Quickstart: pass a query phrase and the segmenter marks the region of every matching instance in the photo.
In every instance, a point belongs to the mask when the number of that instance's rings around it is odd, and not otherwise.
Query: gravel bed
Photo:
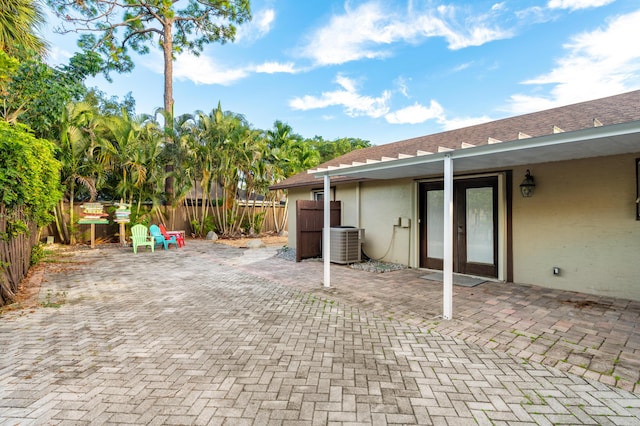
[[[276,257],[291,261],[296,261],[296,250],[288,247],[282,247],[284,248],[278,250],[276,254]]]
[[[399,264],[379,261],[369,259],[369,260],[358,263],[355,263],[348,265],[353,269],[376,273],[381,273],[394,271],[398,270],[407,269],[407,266]],[[285,247],[277,251],[276,257],[291,261],[296,261],[296,250],[288,247]]]
[[[353,269],[362,270],[370,272],[379,273],[389,272],[399,270],[407,269],[407,265],[378,261],[370,259],[370,260],[364,262],[351,264],[350,267]]]

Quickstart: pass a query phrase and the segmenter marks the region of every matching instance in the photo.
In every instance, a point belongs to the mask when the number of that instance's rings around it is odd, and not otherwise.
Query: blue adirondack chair
[[[151,225],[149,229],[150,233],[154,240],[156,245],[162,244],[164,249],[167,250],[170,244],[174,244],[178,249],[178,243],[175,236],[172,236],[168,238],[164,236],[161,232],[160,228],[156,225]]]
[[[154,240],[149,234],[147,227],[141,224],[135,224],[131,229],[132,236],[131,236],[133,248],[133,252],[137,253],[138,246],[150,246],[152,253],[154,250]]]

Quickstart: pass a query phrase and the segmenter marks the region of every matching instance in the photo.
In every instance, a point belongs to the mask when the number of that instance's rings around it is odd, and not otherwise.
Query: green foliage
[[[47,254],[44,248],[44,244],[38,243],[32,247],[30,261],[30,266],[32,266],[38,264],[46,255]]]
[[[17,70],[20,64],[20,62],[17,58],[13,57],[1,50],[0,51],[0,88],[3,92],[7,90],[7,84],[11,81],[11,77]]]
[[[96,88],[93,88],[88,90],[84,97],[83,101],[90,105],[99,111],[100,114],[106,116],[119,116],[123,115],[123,111],[130,116],[135,116],[135,108],[136,104],[135,100],[132,96],[131,92],[127,93],[122,101],[116,96],[107,97],[109,96]]]
[[[23,220],[15,218],[10,212],[9,214],[10,219],[7,224],[6,235],[2,237],[6,239],[16,238],[18,235],[28,233],[29,229],[28,223]]]
[[[224,110],[219,105],[209,113],[197,112],[192,116],[185,116],[177,118],[171,132],[173,140],[171,157],[176,167],[176,182],[182,181],[185,189],[196,188],[189,206],[189,219],[195,234],[204,235],[207,231],[203,221],[212,215],[216,218],[215,229],[224,236],[233,236],[252,229],[259,234],[265,219],[265,214],[256,213],[255,199],[268,202],[279,202],[283,194],[269,191],[270,186],[297,173],[316,166],[321,160],[320,149],[339,155],[354,148],[369,146],[369,142],[358,139],[345,139],[334,142],[326,142],[319,137],[309,141],[294,132],[290,125],[279,121],[275,122],[273,128],[266,131],[253,129],[242,115]],[[244,199],[248,207],[238,202],[238,198]],[[276,224],[277,232],[285,224]],[[181,192],[187,195],[188,189]]]
[[[201,228],[201,224],[199,220],[197,219],[192,219],[190,222],[192,232],[197,235],[202,235],[201,233],[202,229]]]
[[[80,2],[62,2],[58,0],[46,0],[53,10],[69,27],[61,26],[58,32],[84,31],[78,43],[83,49],[98,52],[105,59],[104,71],[108,77],[108,71],[129,72],[134,68],[129,49],[142,55],[150,52],[150,46],[157,45],[169,50],[170,58],[186,50],[198,55],[206,44],[216,42],[224,43],[235,38],[236,26],[251,18],[250,0],[220,0],[190,1],[185,6],[182,2],[168,1],[152,1],[132,0],[122,3],[117,3],[110,0],[87,0]]]
[[[9,88],[12,81],[12,77],[16,72],[20,65],[19,60],[0,50],[0,114],[3,119],[8,122],[14,122],[17,120],[17,116],[21,113],[21,109],[15,107],[12,109],[8,101],[9,95]]]
[[[215,217],[211,215],[210,215],[205,218],[205,220],[203,225],[204,227],[204,233],[205,235],[209,233],[211,231],[216,232],[217,230]]]
[[[27,125],[34,131],[36,136],[53,140],[58,138],[57,126],[59,119],[66,105],[70,102],[80,100],[86,91],[83,82],[86,77],[94,75],[102,68],[100,59],[95,53],[78,53],[70,59],[70,64],[59,69],[51,67],[36,56],[21,61],[9,78],[4,80],[4,85],[0,75],[0,88],[5,87],[0,93],[0,100],[3,107],[3,116],[5,121],[14,122],[19,121]],[[0,56],[0,70],[3,61]]]
[[[152,214],[147,208],[139,210],[131,210],[130,221],[131,225],[138,224],[142,224],[148,227],[152,224]]]
[[[39,225],[47,224],[51,219],[50,212],[61,197],[60,183],[59,178],[60,164],[54,157],[54,147],[52,143],[46,140],[35,138],[26,126],[20,125],[13,125],[0,121],[0,203],[4,204],[9,212],[16,207],[24,207],[27,219]]]
[[[163,156],[163,145],[165,141],[161,126],[157,122],[141,117],[132,117],[123,109],[120,115],[105,117],[103,121],[104,125],[97,151],[101,162],[109,171],[111,178],[109,191],[115,199],[121,199],[132,205],[137,204],[135,210],[141,210],[141,203],[152,202],[157,205],[163,198],[163,183],[165,176],[164,170],[166,164],[173,158]]]
[[[255,234],[261,234],[266,214],[265,210],[260,212],[248,214],[244,219],[241,226],[246,232],[252,229]]]
[[[41,304],[44,308],[60,308],[66,302],[67,292],[63,291],[54,293],[51,289],[48,289],[46,294],[45,299]]]
[[[191,220],[190,225],[191,223],[191,230],[195,235],[199,235],[204,236],[210,232],[210,231],[217,232],[216,223],[216,219],[213,215],[209,215],[202,221],[195,219]]]
[[[320,155],[320,159],[319,163],[323,163],[343,155],[354,150],[371,147],[371,143],[368,141],[356,138],[342,138],[331,141],[325,141],[320,137],[316,136],[313,140],[309,141],[313,147],[317,150]]]
[[[33,0],[3,0],[0,6],[0,50],[15,56],[26,54],[24,48],[35,51],[39,55],[45,54],[47,43],[38,34],[38,27],[44,23],[45,19],[40,2]]]

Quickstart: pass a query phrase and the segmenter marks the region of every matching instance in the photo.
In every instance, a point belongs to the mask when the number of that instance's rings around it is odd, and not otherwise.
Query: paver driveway
[[[0,424],[391,424],[640,424],[640,396],[629,392],[537,364],[521,362],[505,354],[432,333],[408,323],[382,317],[355,304],[340,303],[283,285],[251,272],[253,265],[264,267],[269,250],[245,251],[207,242],[189,241],[184,249],[133,254],[126,249],[112,247],[73,252],[65,271],[45,275],[39,299],[47,306],[30,311],[13,311],[0,317]]]

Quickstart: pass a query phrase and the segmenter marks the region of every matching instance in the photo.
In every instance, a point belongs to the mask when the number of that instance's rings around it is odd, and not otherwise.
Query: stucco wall
[[[635,154],[569,162],[543,163],[529,166],[536,181],[536,191],[532,198],[523,198],[519,192],[519,185],[525,175],[526,167],[513,169],[513,202],[512,206],[513,266],[514,282],[568,290],[640,300],[640,221],[635,220],[636,181]],[[342,201],[342,224],[365,228],[364,251],[368,256],[402,264],[417,265],[417,187],[412,179],[396,181],[365,182],[336,187],[336,200]],[[295,199],[310,200],[310,189],[290,190],[289,245],[295,248]],[[408,228],[396,225],[399,217],[411,220]],[[553,266],[561,268],[561,275],[553,275]],[[359,198],[361,207],[356,207]]]
[[[409,245],[411,234],[416,224],[412,210],[414,196],[413,191],[414,186],[412,180],[401,180],[397,181],[384,181],[369,183],[362,183],[360,189],[361,211],[360,227],[365,229],[365,241],[363,249],[367,256],[374,259],[381,259],[389,262],[409,264],[410,249]],[[409,227],[399,226],[397,220],[401,217],[408,219]]]
[[[635,220],[636,181],[635,156],[616,156],[570,162],[547,163],[530,166],[531,173],[536,179],[536,191],[532,198],[521,198],[518,186],[525,173],[525,168],[514,170],[513,224],[513,236],[514,282],[525,283],[602,295],[607,295],[640,300],[640,221]],[[561,268],[561,274],[555,277],[551,271],[554,266]]]
[[[413,216],[413,190],[414,186],[412,180],[403,180],[399,181],[385,181],[343,185],[337,187],[335,200],[342,202],[342,225],[359,227],[365,229],[365,241],[363,247],[364,252],[370,257],[396,263],[409,264],[409,257],[413,250],[409,245],[411,235],[417,223]],[[310,189],[302,189],[296,188],[289,191],[290,204],[289,219],[289,232],[288,243],[290,247],[295,247],[296,242],[295,229],[295,201],[299,199],[306,200],[312,199]],[[396,220],[401,217],[408,219],[408,227],[398,226]]]

